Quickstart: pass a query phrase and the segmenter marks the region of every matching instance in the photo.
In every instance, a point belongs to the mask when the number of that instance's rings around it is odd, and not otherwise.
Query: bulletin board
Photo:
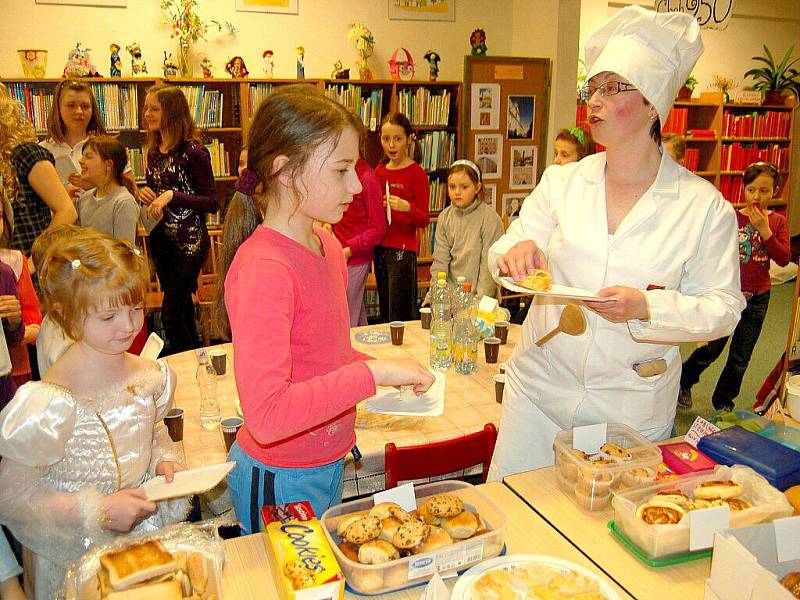
[[[492,203],[506,225],[517,216],[523,199],[529,195],[539,180],[546,164],[546,149],[551,63],[549,58],[536,58],[483,56],[466,56],[464,66],[464,78],[462,132],[462,155],[479,164],[483,174],[484,199]]]

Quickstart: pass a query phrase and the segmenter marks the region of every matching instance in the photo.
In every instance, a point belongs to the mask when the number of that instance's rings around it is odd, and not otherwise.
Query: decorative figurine
[[[337,60],[334,64],[332,73],[330,78],[337,79],[349,79],[350,75],[349,68],[344,70],[343,65],[341,60]]]
[[[242,56],[234,56],[225,66],[225,71],[229,73],[234,78],[246,78],[249,74]]]
[[[264,62],[263,69],[264,67],[265,77],[272,80],[274,71],[274,52],[269,49],[263,51],[262,58]]]
[[[398,48],[393,51],[389,61],[390,75],[393,80],[409,81],[413,79],[415,72],[415,68],[413,59],[408,50],[404,48]]]
[[[119,53],[121,47],[115,43],[110,44],[110,77],[121,77],[121,59]]]
[[[305,79],[304,61],[305,51],[303,46],[298,46],[296,49],[297,58],[296,59],[296,73],[297,79]]]
[[[201,62],[201,67],[204,78],[213,78],[213,65],[210,59],[206,55]]]
[[[486,38],[486,34],[484,30],[479,28],[473,31],[470,36],[471,55],[476,56],[485,56],[487,53]]]
[[[368,58],[373,55],[374,45],[374,38],[372,33],[363,23],[355,23],[350,25],[347,35],[347,40],[355,42],[357,52],[359,57],[357,62],[359,70],[359,78],[363,80],[369,80],[373,79],[373,74],[367,63]]]
[[[146,62],[142,57],[142,52],[138,41],[126,46],[126,50],[131,54],[131,62],[132,74],[135,75],[146,74],[147,72]]]
[[[99,73],[92,62],[89,54],[90,49],[85,49],[81,47],[80,43],[77,43],[75,48],[71,49],[68,55],[68,60],[64,69],[63,77],[100,77]]]
[[[178,73],[178,68],[172,57],[172,54],[164,51],[163,72],[165,77],[176,77]]]
[[[424,59],[429,63],[429,81],[437,81],[439,72],[439,63],[441,59],[440,55],[436,52],[432,50],[428,50],[424,55]]]

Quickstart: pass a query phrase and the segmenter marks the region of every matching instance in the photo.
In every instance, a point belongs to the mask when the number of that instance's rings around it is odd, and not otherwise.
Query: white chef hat
[[[586,41],[584,46],[587,80],[601,72],[610,71],[618,74],[630,81],[657,110],[662,124],[665,122],[678,91],[685,81],[703,50],[700,28],[695,18],[683,13],[658,13],[632,4],[622,9],[592,33]]]

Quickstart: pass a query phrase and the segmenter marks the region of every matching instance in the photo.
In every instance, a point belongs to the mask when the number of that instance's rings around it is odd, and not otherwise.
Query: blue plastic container
[[[777,424],[774,430],[759,432],[759,435],[766,437],[792,449],[800,452],[800,429],[782,424]]]

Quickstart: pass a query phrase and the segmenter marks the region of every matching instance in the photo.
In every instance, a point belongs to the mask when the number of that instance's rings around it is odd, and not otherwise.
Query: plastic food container
[[[611,510],[611,493],[655,482],[662,455],[659,447],[631,428],[623,424],[609,424],[607,428],[607,441],[618,445],[631,452],[631,459],[617,462],[609,461],[587,461],[573,450],[573,435],[572,430],[563,431],[557,434],[554,443],[556,475],[560,489],[582,508],[590,512]]]
[[[692,499],[695,487],[701,482],[711,480],[732,480],[742,485],[744,490],[740,498],[748,502],[752,508],[730,512],[730,528],[742,527],[792,515],[793,510],[785,496],[771,485],[760,475],[748,467],[738,465],[729,467],[719,465],[712,471],[695,475],[686,475],[656,484],[627,491],[616,495],[613,500],[615,527],[649,559],[654,560],[690,554],[689,545],[690,532],[687,517],[673,525],[648,525],[636,516],[637,507],[662,490],[677,488]]]
[[[737,425],[749,431],[763,435],[775,429],[776,425],[774,421],[765,418],[750,410],[742,409],[735,409],[732,411],[725,411],[717,410],[709,417],[709,421],[721,429]]]
[[[418,506],[423,505],[430,496],[441,494],[456,495],[462,499],[466,508],[480,514],[488,532],[441,548],[431,553],[414,555],[376,565],[361,564],[346,557],[337,545],[342,541],[335,533],[340,517],[354,512],[367,511],[375,505],[372,497],[351,501],[328,509],[321,518],[324,532],[333,549],[334,554],[345,576],[346,583],[352,591],[360,594],[373,595],[386,593],[428,582],[435,572],[461,571],[486,559],[498,556],[503,548],[507,520],[505,514],[476,488],[468,483],[449,480],[435,482],[414,487]]]
[[[766,437],[794,450],[800,452],[800,429],[782,424],[777,424],[774,430],[767,433],[760,433]]]

